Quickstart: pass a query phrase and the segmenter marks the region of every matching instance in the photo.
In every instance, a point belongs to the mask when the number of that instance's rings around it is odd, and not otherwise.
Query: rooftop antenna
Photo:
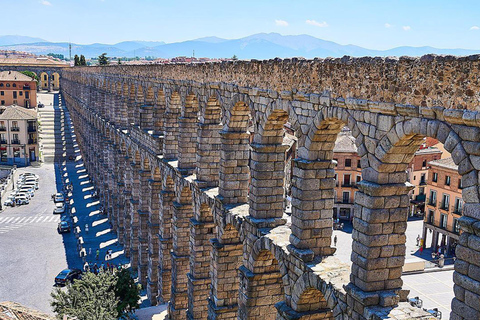
[[[69,44],[69,58],[71,61],[72,57],[71,50],[72,46],[71,45],[71,41]]]
[[[195,56],[195,50],[193,50],[193,59]]]

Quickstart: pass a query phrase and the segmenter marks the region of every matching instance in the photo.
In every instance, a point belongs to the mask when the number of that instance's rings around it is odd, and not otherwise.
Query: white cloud
[[[384,24],[385,28],[390,28],[393,26],[391,24],[387,23]]]
[[[286,21],[282,20],[275,20],[275,24],[278,26],[280,26],[285,27],[289,25],[290,24]]]
[[[43,5],[47,6],[51,6],[52,5],[49,1],[45,0],[41,0],[40,3]]]
[[[405,31],[410,31],[411,29],[411,27],[409,26],[404,26],[401,28]]]
[[[479,30],[480,28],[480,27],[476,26],[473,26],[469,29],[472,30]]]
[[[306,22],[307,24],[319,27],[328,27],[328,25],[326,21],[320,22],[318,22],[314,20],[306,20]]]

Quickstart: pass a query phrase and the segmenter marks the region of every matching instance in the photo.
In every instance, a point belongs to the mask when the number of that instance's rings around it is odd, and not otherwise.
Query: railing
[[[28,129],[28,132],[36,132],[37,130],[37,128],[35,127],[28,127],[27,131]]]
[[[464,208],[453,205],[451,209],[451,212],[455,214],[462,215],[463,209]]]
[[[0,144],[7,144],[7,141],[5,140],[0,140]]]
[[[425,179],[422,179],[419,184],[419,185],[423,186],[421,185],[426,185],[427,184]]]
[[[28,139],[28,144],[36,144],[37,143],[37,139]]]
[[[11,144],[20,144],[20,141],[18,140],[13,140],[12,139]]]
[[[6,131],[6,127],[2,126],[1,128],[0,126],[0,131]]]
[[[342,185],[342,187],[353,188],[357,188],[356,184],[354,183],[342,183],[341,187]]]
[[[436,200],[432,200],[430,197],[428,200],[428,205],[435,207],[437,206],[437,202]]]
[[[20,128],[18,127],[11,127],[10,130],[13,131],[20,131]]]
[[[448,212],[449,210],[449,204],[447,203],[442,202],[441,207],[440,205],[440,209]]]

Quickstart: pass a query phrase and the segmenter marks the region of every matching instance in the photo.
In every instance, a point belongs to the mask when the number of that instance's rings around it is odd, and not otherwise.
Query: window
[[[425,160],[423,160],[422,165],[422,167],[426,167],[427,165],[427,161]]]
[[[421,176],[420,184],[425,184],[426,182],[426,174],[424,173],[422,173]]]
[[[25,91],[25,98],[28,99],[29,99],[29,91]]]
[[[13,148],[13,154],[15,158],[19,158],[20,156],[20,148]]]
[[[44,80],[47,81],[47,77],[49,76],[45,75],[44,76]]]
[[[455,198],[454,213],[458,214],[462,214],[463,200],[459,198]]]
[[[434,172],[433,175],[432,180],[433,182],[437,182],[438,180],[438,173]]]
[[[335,172],[335,184],[338,188],[338,176]]]
[[[4,91],[0,91],[0,95],[3,96],[4,96]]]
[[[447,194],[443,194],[442,205],[442,209],[447,210],[448,210],[449,206],[449,195]]]
[[[343,192],[342,199],[342,203],[349,203],[350,201],[350,192]]]
[[[446,214],[441,214],[440,225],[440,227],[446,229],[444,228],[448,228],[447,227],[448,218]]]
[[[357,175],[356,177],[356,181],[358,184],[361,180],[361,175]]]
[[[430,224],[433,224],[434,220],[434,212],[431,210],[429,210],[428,217],[428,221],[426,221]]]
[[[1,105],[5,105],[5,101],[3,100],[1,100]]]
[[[12,87],[16,87],[16,84],[14,83],[13,82]]]
[[[15,133],[14,135],[13,133],[13,138],[11,138],[15,141],[18,141],[19,139],[19,135]]]
[[[0,83],[0,87],[4,87],[4,84],[2,83]]]
[[[345,167],[351,167],[351,159],[345,159]]]
[[[17,99],[17,91],[13,91],[13,99]]]
[[[19,91],[19,96],[23,96],[23,91]]]
[[[344,178],[343,183],[344,186],[350,186],[351,182],[351,175],[349,174],[344,174]]]
[[[5,133],[1,133],[0,136],[0,142],[5,143],[6,143],[6,137]]]
[[[12,127],[18,127],[18,121],[12,121]]]
[[[458,219],[454,218],[453,225],[453,230],[455,233],[459,233],[460,231],[460,226],[458,222]]]
[[[421,195],[425,194],[425,188],[423,187],[419,187],[419,195]]]
[[[437,206],[436,205],[436,191],[432,190],[430,192],[430,198],[429,205]]]
[[[462,189],[463,188],[462,184],[462,180],[461,177],[458,181],[458,189]]]
[[[55,80],[55,76],[53,74],[51,77],[52,80]]]
[[[7,82],[6,87],[10,87],[10,84],[8,83]]]
[[[359,159],[357,162],[357,168],[361,169],[361,162]]]
[[[445,184],[446,186],[450,186],[451,180],[450,176],[446,176],[445,180]]]

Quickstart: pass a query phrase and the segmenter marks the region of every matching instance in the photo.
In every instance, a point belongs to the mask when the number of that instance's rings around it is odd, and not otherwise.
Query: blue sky
[[[427,45],[444,48],[480,49],[480,1],[444,0],[429,1],[425,0],[295,0],[244,0],[240,1],[192,0],[37,0],[0,0],[3,12],[16,14],[2,14],[1,35],[20,35],[40,37],[49,41],[68,41],[84,44],[99,42],[111,44],[127,40],[140,40],[174,42],[210,36],[232,39],[262,32],[275,32],[287,35],[306,34],[343,44],[353,44],[373,49],[385,49],[403,45],[420,46]]]

